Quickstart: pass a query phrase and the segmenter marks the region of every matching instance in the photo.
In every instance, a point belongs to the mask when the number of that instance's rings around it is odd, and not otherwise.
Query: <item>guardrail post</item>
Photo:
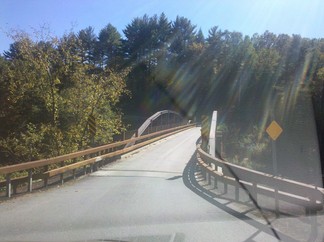
[[[46,175],[44,178],[44,187],[47,187],[48,185],[48,178]],[[44,173],[48,171],[49,170],[49,166],[47,164],[44,168]]]
[[[208,184],[211,185],[211,182],[212,172],[209,172],[209,175]],[[209,167],[213,168],[213,163],[209,162]]]
[[[221,145],[220,149],[220,153],[222,158],[225,158],[226,154],[225,155],[224,145],[223,136],[222,134],[220,145]]]
[[[235,200],[238,201],[239,201],[239,179],[235,179],[236,182],[235,187]]]
[[[218,188],[217,181],[217,177],[215,175],[214,177],[214,189]]]
[[[88,174],[87,173],[87,169],[86,164],[83,168],[84,172],[84,175]]]
[[[201,173],[204,180],[206,179],[206,174],[204,169],[202,167],[201,169]]]
[[[169,118],[170,113],[168,111],[167,116],[167,128],[171,127],[168,125],[170,125],[169,121],[170,123]]]
[[[6,177],[6,195],[9,199],[11,196],[11,186],[12,188],[11,179],[11,174],[7,174]]]
[[[73,172],[73,179],[77,178],[76,177],[76,170],[74,168],[72,172]]]
[[[60,180],[62,185],[64,182],[64,173],[61,173],[60,176]],[[65,166],[64,165],[64,161],[61,162],[61,167]]]
[[[223,180],[224,186],[224,193],[227,193],[228,191],[228,186],[226,182],[224,181],[226,180]]]
[[[32,181],[33,183],[32,174],[32,170],[30,170],[32,169],[28,170],[28,192],[32,192]]]
[[[257,183],[255,182],[253,182],[252,195],[251,193],[253,200],[254,198],[255,203],[257,204],[258,203],[257,196]]]
[[[279,203],[278,194],[278,190],[276,186],[275,191],[274,197],[275,199],[275,206],[276,216],[278,219],[279,215]]]

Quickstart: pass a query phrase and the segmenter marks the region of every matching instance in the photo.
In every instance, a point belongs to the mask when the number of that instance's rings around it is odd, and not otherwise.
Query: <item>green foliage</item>
[[[121,36],[115,27],[110,24],[107,25],[107,26],[100,31],[98,38],[97,49],[96,49],[99,60],[99,63],[102,63],[102,65],[115,66],[113,67],[118,66],[119,62],[120,53],[121,41]]]
[[[56,155],[53,149],[53,141],[58,141],[62,144],[62,134],[60,130],[56,129],[49,125],[41,124],[37,126],[31,123],[27,123],[25,132],[16,133],[12,133],[8,136],[0,140],[0,146],[8,159],[10,163],[17,163],[44,158],[48,158]],[[60,149],[63,149],[62,145],[61,145]]]
[[[127,69],[115,72],[106,65],[100,69],[93,62],[85,61],[82,57],[83,53],[80,49],[80,40],[75,34],[71,33],[59,39],[53,38],[47,41],[34,42],[27,36],[16,36],[15,42],[7,53],[5,62],[2,66],[1,91],[6,93],[6,102],[1,104],[1,118],[6,121],[5,130],[1,130],[0,149],[3,164],[20,162],[55,156],[86,148],[95,144],[103,144],[112,140],[112,136],[122,130],[121,114],[117,106],[121,96],[127,93],[125,79],[128,73]],[[90,134],[87,121],[90,114],[96,117],[97,132],[94,138]],[[85,55],[90,60],[90,54]],[[92,33],[89,28],[87,33]],[[83,36],[83,31],[78,35]]]
[[[97,39],[96,35],[94,34],[94,30],[95,29],[90,26],[86,28],[79,31],[78,34],[80,53],[80,55],[82,59],[82,62],[85,62],[95,64],[97,60],[95,59],[98,59],[96,55],[97,55],[96,51]]]
[[[189,45],[193,43],[195,39],[195,30],[196,26],[191,24],[190,20],[186,18],[177,16],[176,20],[173,22],[172,29],[172,41],[170,47],[170,51],[176,54],[179,58],[183,58],[187,57],[184,54]],[[181,59],[182,62],[185,59]]]
[[[269,142],[270,144],[269,138],[262,137],[262,135],[260,138],[260,134],[265,135],[263,130],[262,129],[257,127],[258,126],[253,126],[251,130],[251,131],[244,135],[241,135],[238,142],[240,148],[246,152],[247,156],[248,157],[252,160],[253,158],[257,157],[268,148]]]
[[[264,165],[265,161],[267,161],[272,158],[270,157],[271,151],[270,142],[269,138],[265,136],[264,131],[261,127],[256,126],[252,126],[250,129],[243,132],[238,128],[232,125],[229,126],[229,128],[225,125],[219,128],[223,130],[223,140],[225,148],[226,154],[226,159],[231,162],[250,168],[256,169],[260,169]]]

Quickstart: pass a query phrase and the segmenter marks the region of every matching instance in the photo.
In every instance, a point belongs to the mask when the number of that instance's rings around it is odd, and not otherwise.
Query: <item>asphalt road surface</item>
[[[293,237],[279,231],[275,231],[259,216],[255,212],[254,217],[249,215],[249,211],[241,211],[237,205],[234,210],[226,200],[214,199],[204,192],[204,188],[199,182],[199,174],[195,169],[194,163],[196,143],[200,133],[200,128],[194,128],[164,139],[125,156],[96,172],[75,181],[69,182],[61,186],[17,197],[0,203],[0,241],[7,241],[110,241],[141,241],[154,242],[159,241],[176,242],[189,241],[195,242],[212,241],[276,241],[280,239],[287,241],[294,241]]]

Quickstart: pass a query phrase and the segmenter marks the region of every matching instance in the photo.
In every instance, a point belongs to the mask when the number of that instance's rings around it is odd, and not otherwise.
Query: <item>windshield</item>
[[[74,1],[3,1],[0,5],[0,227],[1,240],[37,241],[42,240],[185,241],[324,241],[323,193],[324,73],[324,3],[320,0],[298,1],[259,1],[255,0],[229,1]]]

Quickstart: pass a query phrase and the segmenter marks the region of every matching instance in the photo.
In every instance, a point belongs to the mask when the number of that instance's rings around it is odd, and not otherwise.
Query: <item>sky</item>
[[[109,23],[116,27],[121,34],[123,29],[136,17],[141,17],[145,14],[152,16],[164,12],[169,20],[175,20],[177,15],[190,19],[193,24],[202,29],[203,33],[208,37],[208,30],[215,25],[221,30],[237,31],[250,36],[256,33],[261,34],[268,30],[276,34],[284,33],[289,34],[299,34],[303,37],[314,38],[324,38],[324,0],[0,0],[0,53],[8,49],[13,40],[6,36],[14,30],[22,30],[31,34],[45,26],[54,35],[59,37],[72,30],[76,32],[89,26],[94,27],[96,34]]]

